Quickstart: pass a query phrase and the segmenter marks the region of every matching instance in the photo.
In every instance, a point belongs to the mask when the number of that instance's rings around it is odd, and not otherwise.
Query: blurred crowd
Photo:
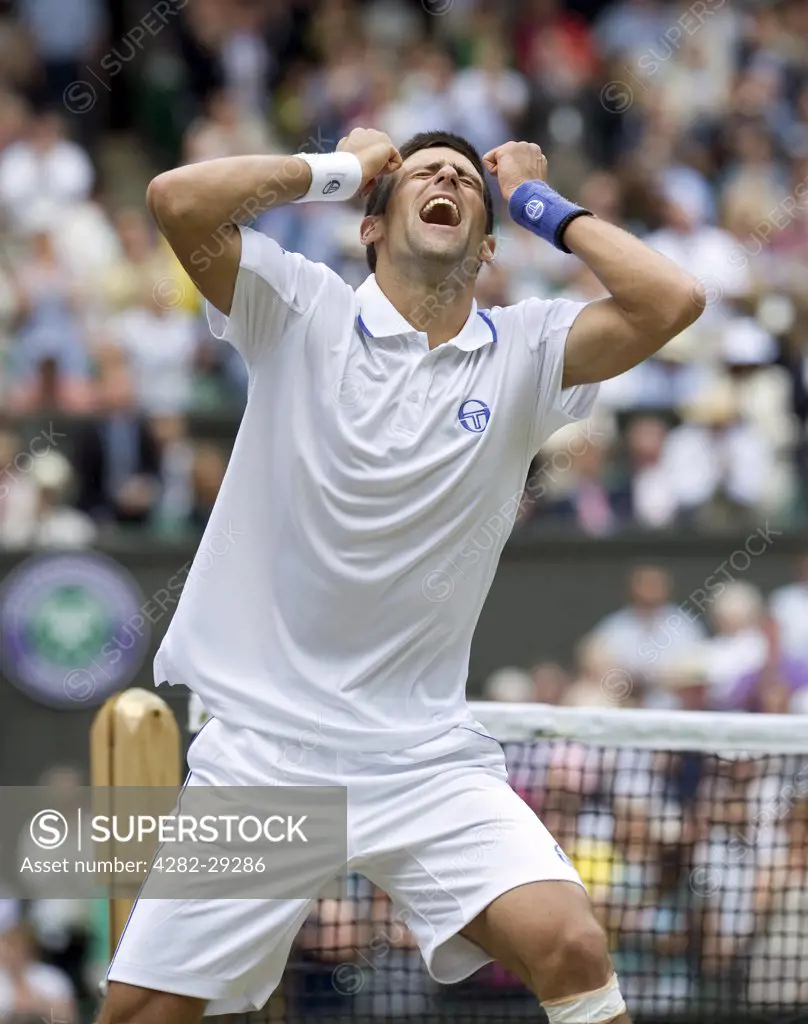
[[[741,1021],[800,1018],[808,1001],[808,962],[804,956],[808,901],[808,763],[802,757],[763,756],[728,761],[711,755],[596,748],[572,742],[512,743],[505,744],[512,784],[542,819],[579,871],[610,939],[611,953],[629,1009],[646,1020]],[[532,1019],[531,998],[516,978],[492,964],[459,986],[439,987],[429,977],[403,916],[397,915],[384,895],[364,880],[348,876],[345,898],[320,901],[298,940],[286,996],[292,1020],[348,1011],[353,1019],[374,1020],[417,1015],[435,1020],[461,1016],[472,1004],[490,1020]],[[449,871],[461,877],[466,865],[458,861]]]
[[[0,889],[0,1020],[5,1024],[88,1024],[93,1019],[99,983],[104,975],[108,956],[109,932],[106,901],[96,899],[20,899],[20,893],[8,892],[3,885]],[[64,765],[53,765],[46,770],[38,781],[58,800],[70,800],[86,781],[78,769]],[[20,849],[28,853],[30,835],[20,836]]]
[[[541,661],[530,670],[505,666],[486,679],[482,696],[495,701],[551,704],[587,708],[636,707],[662,709],[808,715],[808,553],[796,561],[794,582],[775,589],[766,597],[759,588],[724,563],[689,595],[675,595],[670,572],[656,565],[641,565],[630,571],[626,604],[594,625],[579,641],[573,666]]]
[[[119,7],[97,0],[0,0],[0,408],[10,415],[0,426],[0,545],[90,543],[102,532],[127,527],[199,532],[221,479],[248,383],[240,356],[211,338],[198,295],[145,214],[143,199],[150,175],[177,163],[246,153],[330,150],[355,125],[378,127],[399,142],[418,130],[441,127],[460,132],[483,151],[513,137],[539,141],[548,156],[552,184],[603,217],[627,227],[702,279],[711,304],[700,320],[645,364],[606,384],[584,443],[558,434],[534,464],[520,518],[524,523],[559,523],[599,537],[631,525],[649,530],[686,525],[715,530],[764,516],[790,525],[808,518],[808,302],[803,285],[808,264],[808,0],[783,0],[763,6],[719,0],[695,5],[657,0],[505,0],[497,4],[470,0],[191,0],[158,17],[140,0]],[[515,228],[499,208],[496,263],[480,276],[478,300],[484,308],[533,296],[600,297],[603,288],[581,263]],[[358,240],[359,204],[289,206],[258,217],[257,227],[358,284],[368,272]],[[31,448],[31,425],[53,410],[70,418],[65,438],[41,454]],[[204,416],[223,416],[230,426],[214,438],[206,435]]]
[[[660,751],[604,750],[579,744],[506,744],[513,786],[531,804],[578,868],[614,941],[613,954],[622,988],[633,1010],[663,1017],[694,1008],[732,1013],[741,1021],[751,1005],[768,1011],[808,1006],[808,871],[808,761],[803,757],[763,755],[757,758],[670,753],[661,734]],[[540,662],[529,670],[508,666],[493,673],[483,685],[486,699],[588,709],[623,708],[806,715],[808,705],[808,551],[794,562],[794,581],[765,593],[743,575],[747,552],[733,552],[691,593],[677,593],[669,570],[656,564],[637,565],[629,572],[625,605],[593,624],[576,647],[574,665]],[[758,531],[756,551],[761,552],[765,531]],[[722,721],[713,719],[717,740]]]

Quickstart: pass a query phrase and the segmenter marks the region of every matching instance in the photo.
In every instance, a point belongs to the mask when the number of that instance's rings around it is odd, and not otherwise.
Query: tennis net
[[[808,717],[560,708],[537,705],[477,704],[473,712],[505,748],[511,784],[535,810],[576,865],[607,934],[623,993],[635,1021],[752,1024],[762,1021],[808,1021]],[[281,989],[262,1011],[229,1019],[236,1024],[343,1024],[384,1020],[424,1024],[542,1020],[534,998],[506,971],[493,964],[458,986],[439,986],[431,980],[404,922],[384,896],[360,876],[348,875],[343,899],[319,900],[295,943]]]

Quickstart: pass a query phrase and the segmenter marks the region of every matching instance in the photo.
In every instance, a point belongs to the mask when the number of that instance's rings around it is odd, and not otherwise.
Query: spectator
[[[497,670],[484,681],[482,692],[483,699],[499,702],[509,702],[522,703],[530,702],[534,699],[535,685],[532,675],[522,669],[513,667],[508,667]]]
[[[580,16],[564,8],[555,0],[532,0],[522,6],[514,35],[517,65],[542,93],[556,100],[569,100],[575,98],[583,89],[595,66],[597,59],[588,27]]]
[[[103,279],[110,267],[115,265],[120,252],[118,239],[105,207],[101,203],[90,198],[61,206],[47,199],[39,202],[26,219],[26,224],[44,224],[50,226],[52,239],[61,265],[70,269],[76,287],[86,306],[90,330],[97,328],[98,320],[108,313],[103,304]]]
[[[457,130],[469,139],[482,154],[514,137],[527,107],[529,92],[525,79],[519,72],[509,67],[503,41],[495,34],[479,40],[474,65],[456,73],[451,89],[451,95]]]
[[[269,47],[263,31],[263,24],[267,19],[267,4],[248,5],[228,5],[229,24],[224,33],[220,47],[220,59],[227,91],[242,114],[257,119],[264,117],[270,73],[274,57]]]
[[[776,714],[786,714],[794,711],[803,712],[808,706],[808,663],[783,654],[777,623],[772,618],[764,616],[761,627],[766,643],[766,651],[763,663],[757,668],[741,676],[725,698],[725,706],[730,709]]]
[[[806,924],[808,917],[808,802],[803,799],[794,804],[787,816],[784,845],[772,851],[756,879],[754,909],[756,920],[749,956],[748,999],[753,1006],[763,1008],[776,1006],[782,1017],[784,1007],[790,1007],[796,1012],[808,1002],[808,960],[805,956]]]
[[[601,400],[607,407],[634,412],[659,410],[660,414],[669,416],[672,410],[678,410],[696,398],[714,382],[716,374],[715,367],[703,359],[703,339],[689,329],[673,339],[652,357],[618,377],[602,383]]]
[[[142,524],[147,522],[158,493],[159,455],[157,445],[144,417],[135,404],[133,387],[126,369],[118,362],[108,362],[103,367],[99,387],[99,417],[79,425],[75,442],[75,454],[78,483],[77,507],[99,522],[112,521],[124,524]]]
[[[661,416],[639,415],[632,418],[625,431],[626,467],[626,477],[623,488],[631,519],[640,526],[655,529],[672,526],[680,512],[675,480],[665,457],[665,448],[668,437],[668,428]]]
[[[661,175],[660,186],[663,227],[646,238],[648,244],[681,266],[686,266],[702,283],[708,292],[708,307],[705,313],[687,334],[703,360],[715,361],[718,355],[716,348],[717,332],[728,327],[736,316],[738,307],[750,294],[751,282],[747,264],[734,258],[737,246],[734,238],[724,229],[714,226],[715,217],[714,198],[704,177],[691,168],[671,167]]]
[[[34,460],[32,473],[39,490],[38,507],[28,543],[47,548],[80,548],[89,546],[96,540],[97,530],[89,516],[68,504],[68,497],[73,488],[74,473],[66,457],[55,451],[51,451]]]
[[[708,528],[725,528],[731,523],[748,523],[768,507],[774,453],[759,429],[741,415],[733,389],[725,382],[685,410],[686,422],[671,433],[666,446],[666,464],[674,479],[679,504],[684,514]]]
[[[190,126],[184,141],[186,163],[235,156],[263,153],[271,151],[270,139],[265,123],[250,112],[240,108],[234,95],[225,91],[220,91],[213,94],[208,101],[206,116]]]
[[[629,581],[630,603],[624,608],[607,616],[592,630],[592,638],[613,654],[615,661],[613,668],[643,674],[655,688],[648,695],[652,703],[663,695],[657,686],[661,671],[667,664],[683,655],[704,637],[703,627],[680,612],[670,601],[671,581],[667,572],[654,566],[642,566],[632,572]]]
[[[701,935],[700,966],[702,974],[701,997],[705,1002],[734,1006],[738,998],[737,986],[744,973],[746,955],[759,923],[756,919],[756,894],[760,889],[762,869],[772,861],[772,851],[780,845],[771,815],[761,818],[763,782],[760,762],[740,758],[727,764],[715,756],[709,759],[702,776],[696,809],[696,819],[699,837],[694,848],[691,881],[699,898],[695,906],[694,933]]]
[[[80,1003],[94,998],[85,975],[85,966],[90,944],[91,930],[91,900],[81,899],[74,892],[74,898],[53,899],[49,898],[35,900],[29,905],[28,922],[37,941],[42,960],[63,972],[69,980]]]
[[[763,629],[764,603],[759,591],[753,584],[743,581],[728,583],[715,598],[710,610],[714,636],[705,642],[705,666],[713,703],[724,706],[735,685],[746,675],[760,670],[765,662],[768,646]]]
[[[173,299],[178,299],[177,306],[194,313],[198,306],[198,298],[194,287],[184,270],[170,251],[157,237],[154,228],[139,209],[127,208],[118,212],[115,218],[115,226],[121,249],[120,257],[104,272],[102,285],[105,313],[119,313],[139,304],[145,291],[163,286]]]
[[[434,129],[436,125],[451,125],[453,130],[457,123],[457,114],[454,108],[454,66],[450,55],[438,45],[429,44],[414,53],[415,65],[405,76],[397,93],[388,105],[377,112],[377,127],[386,132],[393,138],[407,138],[421,131]]]
[[[797,565],[797,578],[795,582],[774,590],[769,599],[769,609],[779,629],[780,640],[785,655],[808,663],[808,552],[799,558]]]
[[[49,1021],[59,1020],[67,1024],[74,1024],[78,1018],[74,992],[71,983],[65,974],[56,968],[40,962],[36,959],[34,944],[30,934],[24,925],[20,925],[0,935],[0,1017],[13,1023],[15,1019],[31,1018]]]
[[[612,707],[629,698],[633,688],[633,683],[627,673],[622,673],[614,668],[616,663],[614,654],[596,635],[590,634],[579,643],[577,651],[577,676],[564,692],[562,702],[565,706],[578,707]]]
[[[319,1014],[336,1011],[346,998],[346,992],[333,984],[335,965],[354,962],[373,937],[369,911],[368,882],[353,873],[347,877],[347,892],[344,898],[329,897],[318,900],[297,938],[296,944],[303,960],[294,997],[302,1013]],[[364,970],[359,965],[356,972],[361,979],[364,975]]]
[[[798,440],[798,421],[792,410],[790,399],[793,386],[785,366],[772,364],[779,358],[778,347],[768,329],[762,325],[766,318],[764,305],[764,316],[738,318],[724,334],[721,341],[721,355],[726,367],[726,380],[737,408],[737,420],[745,426],[748,439],[745,444],[746,452],[735,457],[740,460],[753,454],[752,443],[758,448],[756,475],[765,479],[764,494],[757,497],[757,504],[768,513],[780,513],[792,507],[796,496],[797,484],[793,454]],[[770,464],[762,465],[763,455],[770,460]]]
[[[153,417],[150,423],[148,433],[156,446],[157,454],[157,474],[159,481],[159,496],[153,511],[155,525],[168,534],[184,530],[192,519],[202,511],[197,502],[195,507],[194,480],[196,458],[193,446],[188,436],[187,423],[183,417],[175,415]],[[216,492],[221,482],[221,476],[217,476]],[[205,524],[209,510],[202,515]]]
[[[705,711],[713,709],[704,656],[697,648],[684,659],[674,661],[662,675],[662,685],[672,701],[673,707],[679,710],[694,711]]]
[[[596,22],[596,37],[602,55],[607,58],[618,55],[628,62],[634,63],[656,43],[658,44],[669,24],[664,11],[656,0],[621,0],[603,8]]]
[[[602,920],[608,913],[612,888],[622,871],[622,861],[597,802],[597,786],[600,776],[594,765],[587,763],[587,753],[575,745],[557,746],[553,751],[545,787],[536,803],[536,810],[548,830],[557,841],[561,850],[572,860]]]
[[[18,270],[17,285],[21,308],[21,324],[14,342],[13,362],[17,381],[11,404],[16,411],[27,412],[54,406],[69,412],[88,412],[92,405],[92,392],[89,375],[89,360],[82,317],[84,300],[70,272],[59,262],[50,230],[41,225],[32,233],[30,255]]]
[[[194,455],[192,475],[192,504],[190,516],[190,525],[201,533],[206,527],[226,471],[226,459],[218,447],[208,444],[199,444]]]
[[[679,808],[661,806],[654,808],[631,802],[625,809],[617,806],[616,840],[624,852],[625,866],[613,889],[614,919],[618,948],[613,955],[616,969],[626,984],[626,998],[638,1013],[669,1016],[684,1013],[693,1005],[695,980],[689,955],[692,927],[689,909],[691,893],[686,870],[688,859],[685,832]]]
[[[21,226],[26,225],[28,216],[44,200],[58,207],[66,206],[89,197],[94,181],[94,171],[88,154],[77,144],[66,139],[63,123],[57,113],[45,112],[30,120],[26,138],[9,145],[0,156],[0,201],[13,222]]]
[[[556,705],[561,703],[566,689],[570,683],[570,676],[561,665],[553,662],[540,662],[532,667],[530,672],[534,685],[534,694],[533,698],[536,702],[545,704]]]
[[[31,472],[29,459],[20,458],[24,452],[21,439],[9,431],[0,429],[0,549],[21,547],[27,543],[32,523],[36,516],[38,493],[36,482]]]
[[[90,61],[102,40],[105,27],[103,6],[100,0],[20,0],[19,7],[22,23],[28,31],[37,53],[41,59],[44,77],[44,90],[47,101],[55,105],[64,102],[66,88],[82,77],[85,62]]]
[[[564,477],[562,493],[546,505],[544,517],[575,524],[580,532],[594,536],[603,536],[614,532],[618,525],[630,519],[629,494],[604,483],[607,449],[597,440],[590,438],[581,438],[577,446],[569,446],[570,470]]]
[[[131,372],[136,405],[143,412],[153,415],[185,413],[192,404],[195,360],[201,332],[195,317],[180,307],[181,288],[162,290],[160,282],[148,281],[142,288],[139,303],[112,319],[107,326],[108,344],[105,354],[112,364],[116,362],[116,352]]]
[[[397,913],[389,897],[364,878],[360,882],[369,894],[370,910],[365,912],[371,926],[372,936],[365,950],[359,951],[359,962],[369,963],[370,968],[365,977],[365,981],[352,1003],[353,1019],[385,1020],[403,1018],[410,1020],[414,1017],[430,1018],[436,1014],[434,1000],[440,988],[429,975],[414,936],[407,926],[403,914]],[[422,897],[425,904],[433,897],[427,891]]]

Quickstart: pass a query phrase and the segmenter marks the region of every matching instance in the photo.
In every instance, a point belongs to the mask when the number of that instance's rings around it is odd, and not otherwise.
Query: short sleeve
[[[544,300],[529,299],[521,303],[524,330],[535,359],[537,387],[536,446],[542,444],[561,427],[585,419],[591,414],[599,387],[598,383],[581,385],[561,389],[566,341],[571,326],[586,304],[565,299]]]
[[[240,227],[242,246],[240,264],[230,313],[227,317],[210,303],[206,304],[209,327],[215,338],[228,341],[242,354],[249,365],[284,335],[290,317],[308,311],[323,289],[333,285],[332,279],[339,280],[325,265],[313,263],[299,254],[285,251],[271,238],[250,228]]]

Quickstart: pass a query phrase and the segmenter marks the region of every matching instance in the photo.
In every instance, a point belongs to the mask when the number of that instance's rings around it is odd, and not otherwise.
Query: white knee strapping
[[[550,1024],[606,1024],[626,1012],[626,1006],[619,989],[618,977],[614,973],[608,983],[603,987],[592,992],[541,1003]]]

